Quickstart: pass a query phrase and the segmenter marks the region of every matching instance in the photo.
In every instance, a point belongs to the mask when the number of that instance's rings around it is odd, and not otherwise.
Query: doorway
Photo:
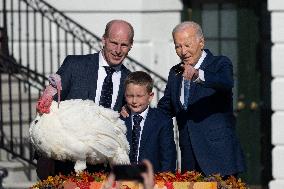
[[[234,109],[237,122],[236,128],[244,151],[247,165],[247,172],[239,176],[252,188],[266,188],[272,177],[271,168],[271,127],[270,84],[271,79],[270,68],[270,54],[271,50],[270,33],[270,18],[267,9],[267,4],[266,0],[259,1],[255,0],[250,1],[240,0],[194,0],[190,1],[184,1],[185,8],[182,15],[183,20],[194,20],[202,26],[206,41],[205,48],[209,48],[214,55],[224,55],[229,57],[233,63],[235,86],[233,90],[234,94]]]

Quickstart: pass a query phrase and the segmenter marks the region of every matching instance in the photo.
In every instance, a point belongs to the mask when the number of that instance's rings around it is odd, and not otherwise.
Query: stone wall
[[[272,143],[274,146],[272,153],[272,171],[273,179],[269,185],[270,189],[284,189],[284,61],[283,63],[284,57],[284,0],[268,0],[268,9],[271,13],[271,39],[273,44],[272,49],[272,73],[273,79],[271,83],[272,101],[272,109],[274,112],[272,116]]]

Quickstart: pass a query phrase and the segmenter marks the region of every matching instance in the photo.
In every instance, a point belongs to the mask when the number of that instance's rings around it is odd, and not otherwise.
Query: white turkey
[[[35,148],[37,150],[48,157],[59,160],[70,160],[75,162],[74,168],[76,172],[80,172],[86,168],[86,162],[93,164],[97,164],[106,162],[110,162],[110,164],[129,164],[129,159],[128,155],[129,151],[129,145],[126,138],[126,127],[121,119],[119,119],[119,113],[112,110],[96,105],[92,100],[84,100],[78,99],[62,101],[60,103],[60,97],[61,83],[59,75],[54,74],[49,77],[50,85],[46,87],[46,88],[38,102],[36,109],[44,114],[38,114],[30,126],[30,135],[31,141]],[[53,97],[58,91],[58,102],[53,101]]]

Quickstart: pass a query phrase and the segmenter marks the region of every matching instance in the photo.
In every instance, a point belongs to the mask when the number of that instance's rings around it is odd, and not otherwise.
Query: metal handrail
[[[40,90],[45,87],[45,85],[41,83],[48,81],[48,79],[45,75],[38,73],[33,70],[26,67],[17,63],[16,60],[11,57],[7,56],[4,55],[0,53],[0,72],[4,73],[8,73],[12,75],[16,78],[20,80],[22,82],[28,84],[37,89]]]
[[[32,107],[32,103],[36,101],[40,94],[43,87],[42,83],[48,79],[43,75],[31,70],[26,67],[19,64],[12,58],[4,55],[0,53],[0,117],[1,115],[0,124],[0,148],[5,150],[11,154],[13,158],[17,157],[31,164],[31,165],[35,165],[35,161],[33,159],[32,148],[28,136],[24,136],[23,132],[29,128],[29,124],[35,116],[35,112]],[[8,87],[6,90],[7,95],[4,95],[4,84],[3,77],[5,76]],[[17,106],[18,110],[18,114],[14,115],[14,110]],[[32,97],[32,93],[36,93],[34,97]],[[18,105],[14,106],[15,101]],[[15,120],[14,117],[18,117]],[[15,136],[17,138],[15,141]],[[28,106],[28,108],[24,107]]]

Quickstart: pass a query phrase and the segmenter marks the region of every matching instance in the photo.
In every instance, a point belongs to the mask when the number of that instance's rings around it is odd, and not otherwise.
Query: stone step
[[[6,189],[28,189],[32,187],[36,182],[34,181],[28,181],[28,182],[12,183],[3,183],[3,187]]]
[[[30,139],[25,139],[27,140],[22,141],[22,145],[20,145],[20,141],[17,141],[13,140],[13,148],[11,148],[11,144],[10,141],[4,141],[4,147],[9,150],[14,152],[17,155],[24,158],[29,159],[33,157],[33,149],[31,143],[27,143],[27,141]],[[11,156],[7,156],[7,153],[5,153],[5,150],[1,150],[0,157],[0,161],[12,160],[16,157],[12,155]],[[1,152],[4,151],[4,153]]]
[[[3,161],[4,161],[8,160],[11,156],[11,154],[4,150],[0,149],[0,162]]]
[[[28,188],[32,186],[33,184],[37,182],[37,178],[35,168],[26,163],[21,161],[17,159],[16,159],[12,161],[0,161],[0,167],[6,168],[8,171],[8,176],[3,179],[3,186],[5,189],[8,188],[13,188],[17,189],[24,188]]]

